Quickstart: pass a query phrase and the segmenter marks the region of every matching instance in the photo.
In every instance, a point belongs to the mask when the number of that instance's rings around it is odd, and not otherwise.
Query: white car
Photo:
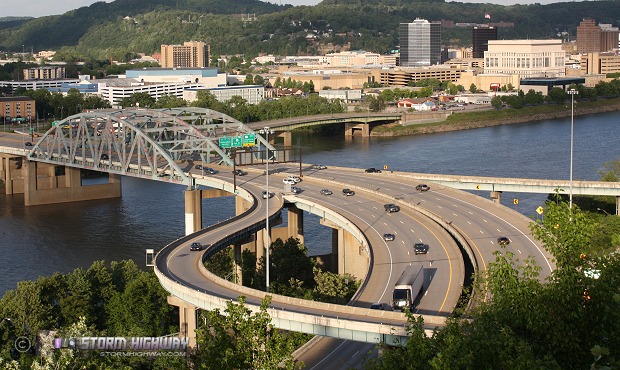
[[[302,181],[300,177],[298,176],[293,175],[289,175],[287,178],[292,180],[296,183],[298,183]]]
[[[283,181],[284,185],[285,184],[295,185],[296,183],[293,179],[289,178],[284,178]]]

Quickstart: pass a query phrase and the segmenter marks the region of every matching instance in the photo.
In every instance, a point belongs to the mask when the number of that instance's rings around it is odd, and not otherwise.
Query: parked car
[[[313,165],[312,168],[316,170],[320,170],[327,169],[327,167],[323,165]]]
[[[202,244],[198,242],[193,242],[190,247],[190,250],[193,251],[201,251],[203,248]]]
[[[428,244],[420,243],[415,243],[414,246],[414,253],[415,255],[422,254],[427,254],[429,248]]]
[[[499,236],[497,240],[498,244],[502,245],[502,246],[510,244],[510,240],[509,238],[504,236]]]
[[[430,187],[428,185],[424,184],[420,184],[416,186],[416,190],[421,192],[430,190]]]
[[[345,196],[351,196],[355,195],[355,192],[353,190],[346,188],[342,190],[342,194]]]
[[[323,195],[331,195],[334,193],[330,190],[326,189],[323,189],[319,192]]]
[[[386,241],[394,241],[395,239],[395,235],[390,233],[387,233],[383,234],[383,239]]]
[[[398,205],[392,204],[385,204],[384,207],[385,210],[391,213],[394,212],[398,212],[400,211],[400,207]]]
[[[241,170],[237,169],[232,171],[233,175],[239,176],[243,176],[247,174],[248,173]]]
[[[381,170],[377,169],[373,167],[369,168],[368,168],[364,171],[367,173],[381,173]]]

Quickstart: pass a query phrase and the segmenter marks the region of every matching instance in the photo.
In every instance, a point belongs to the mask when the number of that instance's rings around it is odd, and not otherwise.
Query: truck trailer
[[[404,310],[406,306],[413,310],[415,300],[423,288],[424,279],[423,266],[422,264],[411,264],[405,268],[401,276],[395,284],[393,292],[393,305],[394,309],[399,309]]]

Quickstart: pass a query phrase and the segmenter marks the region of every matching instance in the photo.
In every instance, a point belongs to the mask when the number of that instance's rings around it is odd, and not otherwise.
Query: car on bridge
[[[302,181],[302,179],[298,176],[294,175],[290,175],[286,178],[289,179],[295,182],[296,183],[298,183]]]
[[[274,192],[268,192],[265,190],[263,190],[262,193],[263,200],[264,199],[272,198],[275,194]]]
[[[197,242],[193,242],[190,247],[190,251],[201,251],[203,249],[203,245],[201,243]]]
[[[320,165],[316,164],[311,167],[316,170],[320,170],[327,169],[327,167],[323,165]]]
[[[390,233],[387,233],[383,234],[383,239],[386,241],[394,241],[395,239],[395,235]]]
[[[346,188],[342,190],[342,194],[345,196],[351,196],[355,195],[355,191],[352,190],[348,188]]]
[[[505,246],[511,243],[509,238],[504,236],[501,236],[497,238],[498,245]]]
[[[103,160],[109,160],[109,155],[105,153],[103,153],[100,155],[100,159]]]
[[[379,310],[384,310],[391,311],[393,310],[391,306],[389,304],[383,303],[373,303],[372,305],[371,303],[370,309]]]
[[[243,176],[247,174],[248,173],[241,170],[237,169],[232,171],[233,175],[239,176]]]
[[[296,185],[298,183],[293,180],[294,179],[288,178],[284,178],[283,181],[284,184]]]
[[[32,142],[25,142],[24,145],[28,147],[29,147],[33,146]]]
[[[385,210],[391,213],[394,212],[398,212],[400,211],[400,207],[398,205],[392,204],[385,204],[384,207]]]
[[[331,195],[334,193],[331,190],[327,189],[323,189],[319,192],[323,195]]]
[[[420,184],[416,186],[416,191],[418,191],[422,192],[430,190],[430,187],[428,185],[424,184]]]
[[[291,191],[293,194],[297,194],[301,193],[302,189],[298,187],[294,186],[291,186]]]
[[[367,173],[381,173],[381,170],[377,169],[373,167],[369,168],[368,168],[364,171]]]
[[[208,167],[204,167],[204,169],[203,169],[205,173],[212,174],[216,174],[218,171],[212,168]]]
[[[428,250],[429,250],[429,246],[428,244],[420,243],[415,243],[414,246],[414,253],[415,255],[422,254],[427,254]]]

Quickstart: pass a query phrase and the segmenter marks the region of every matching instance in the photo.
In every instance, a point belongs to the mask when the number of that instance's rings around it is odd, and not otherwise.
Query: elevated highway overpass
[[[78,127],[60,135],[50,131],[31,147],[24,147],[23,138],[7,134],[0,136],[0,152],[5,153],[2,170],[6,181],[12,182],[17,179],[7,175],[17,163],[16,157],[26,155],[21,164],[41,162],[72,168],[84,168],[187,185],[189,194],[202,186],[232,194],[248,203],[236,218],[203,230],[196,222],[197,214],[186,209],[187,235],[159,251],[155,260],[156,272],[163,286],[177,298],[173,303],[181,307],[187,328],[191,328],[192,313],[195,308],[225,308],[225,303],[241,295],[247,295],[249,305],[256,308],[265,293],[247,289],[214,276],[204,269],[201,254],[188,253],[188,245],[195,240],[212,243],[204,258],[218,250],[232,245],[237,249],[251,236],[265,228],[265,206],[269,201],[274,219],[286,203],[320,216],[354,240],[349,240],[347,253],[357,252],[357,265],[364,264],[360,277],[364,279],[363,289],[358,292],[351,306],[327,305],[275,296],[270,310],[278,327],[363,342],[403,341],[405,319],[401,313],[367,310],[368,303],[383,300],[406,263],[426,262],[434,271],[429,277],[427,292],[418,306],[430,328],[441,325],[453,306],[449,301],[455,299],[455,290],[459,295],[464,272],[458,273],[457,240],[476,268],[484,269],[497,247],[495,241],[498,234],[510,236],[515,253],[535,256],[541,266],[546,266],[543,276],[550,273],[553,266],[548,257],[528,234],[528,220],[515,212],[470,194],[450,188],[460,186],[456,176],[450,182],[438,175],[396,173],[367,174],[361,169],[332,168],[318,171],[303,166],[303,194],[280,194],[269,200],[262,199],[264,173],[261,168],[253,170],[243,180],[233,177],[227,164],[225,151],[209,150],[205,137],[215,140],[225,129],[213,127],[213,133],[204,137],[185,127],[174,118],[159,126],[139,126],[120,117],[82,116],[67,119],[80,119]],[[599,191],[607,195],[615,195],[616,188],[606,183],[574,182],[574,194]],[[128,135],[101,140],[88,121],[104,120],[108,131],[114,133],[114,121]],[[345,185],[358,191],[355,197],[320,197],[318,190],[324,186],[334,187],[335,192]],[[423,259],[410,255],[410,245],[419,239],[434,246],[431,253]],[[220,174],[203,178],[192,166],[197,161],[222,168]],[[395,202],[404,207],[399,215],[385,215],[381,204]],[[381,239],[381,230],[397,230],[398,243],[389,245]],[[435,177],[430,193],[416,193],[414,187],[420,181],[431,181]],[[491,178],[468,178],[460,184],[494,185]],[[297,167],[283,165],[282,171],[297,172]],[[195,204],[195,196],[188,195],[185,204]],[[494,179],[505,186],[511,179]],[[238,132],[253,132],[241,126]],[[39,190],[26,185],[24,191]],[[151,114],[150,120],[157,120],[157,114]],[[520,186],[528,180],[514,181]],[[116,112],[125,118],[128,112]],[[200,151],[199,157],[190,157]]]

